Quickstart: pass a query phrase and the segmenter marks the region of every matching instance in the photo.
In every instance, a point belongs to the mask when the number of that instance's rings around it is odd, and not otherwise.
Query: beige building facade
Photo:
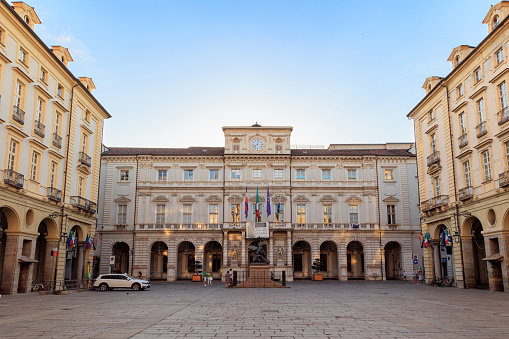
[[[122,272],[169,281],[191,279],[195,261],[202,262],[205,270],[210,271],[216,279],[222,278],[227,267],[241,272],[250,269],[248,247],[255,239],[249,233],[250,225],[269,228],[266,239],[271,270],[278,272],[285,271],[288,279],[307,279],[312,277],[311,263],[318,257],[325,263],[324,277],[337,280],[358,279],[376,280],[387,279],[402,279],[404,271],[413,271],[413,254],[422,253],[418,244],[419,220],[415,156],[412,152],[412,144],[352,145],[331,145],[326,149],[294,149],[290,147],[292,127],[276,126],[255,126],[223,127],[225,147],[155,148],[110,148],[102,154],[99,217],[100,246],[96,253],[101,258],[97,273]],[[255,212],[257,191],[260,208],[259,218]],[[248,200],[247,215],[245,205],[246,195]]]
[[[447,277],[455,279],[459,287],[470,288],[488,288],[495,291],[509,291],[509,283],[507,258],[509,254],[509,147],[509,111],[507,97],[507,84],[509,80],[508,56],[509,42],[507,35],[509,31],[509,2],[503,1],[490,8],[483,21],[488,27],[488,36],[476,47],[464,45],[454,48],[448,59],[452,64],[452,71],[445,77],[428,77],[423,85],[426,95],[407,116],[414,120],[416,144],[422,228],[423,235],[429,234],[432,245],[424,250],[426,273],[427,280]]]
[[[0,200],[0,293],[17,293],[30,292],[32,281],[50,281],[77,280],[86,278],[92,258],[92,251],[86,249],[85,241],[87,236],[93,237],[95,230],[103,120],[111,117],[91,93],[95,87],[91,78],[76,78],[66,66],[73,61],[69,51],[61,46],[48,47],[34,32],[34,25],[42,23],[33,8],[22,2],[8,3],[2,0],[0,4],[0,115]],[[77,247],[67,248],[67,237],[72,229],[77,238]]]

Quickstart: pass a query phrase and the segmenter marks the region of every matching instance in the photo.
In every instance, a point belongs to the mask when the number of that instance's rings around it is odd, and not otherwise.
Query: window
[[[276,211],[275,216],[275,221],[278,222],[284,222],[284,205],[277,203],[279,204],[275,204],[275,208],[274,210]]]
[[[47,79],[48,75],[47,71],[43,68],[41,67],[39,76],[39,80],[43,82],[45,84],[47,84]]]
[[[332,223],[332,205],[323,205],[323,214],[324,222],[325,224],[329,224]]]
[[[479,123],[485,122],[484,104],[484,102],[483,97],[476,102],[478,119]]]
[[[432,111],[431,109],[428,113],[428,122],[430,122],[434,120],[435,118],[433,109]]]
[[[434,180],[434,189],[435,197],[437,197],[441,195],[441,186],[440,177],[435,177]]]
[[[274,172],[274,179],[283,179],[283,169],[275,169]]]
[[[16,167],[16,158],[18,146],[18,143],[12,140],[10,142],[7,168],[12,171],[15,171]]]
[[[192,205],[190,204],[184,204],[183,207],[183,224],[189,224],[191,223],[192,211]]]
[[[392,169],[385,169],[384,172],[384,179],[387,180],[394,180],[394,172],[393,174],[394,170]]]
[[[493,30],[499,23],[499,15],[495,15],[493,19]]]
[[[26,67],[28,60],[28,53],[22,48],[20,48],[19,55],[19,61],[23,63]]]
[[[392,225],[396,224],[396,216],[395,205],[387,205],[387,218],[388,222],[386,222],[390,225]]]
[[[209,205],[209,223],[213,224],[217,224],[218,222],[218,205],[216,204],[212,204],[214,205]]]
[[[256,179],[261,179],[262,174],[262,170],[260,169],[254,169],[253,172],[253,178]],[[239,176],[240,178],[240,175]]]
[[[35,181],[37,181],[38,166],[39,160],[39,154],[36,152],[32,152],[31,166],[30,175],[30,180]]]
[[[297,205],[297,223],[302,224],[306,222],[306,205],[300,204],[301,205]]]
[[[127,170],[120,170],[120,181],[128,182],[129,180],[129,172],[131,171]]]
[[[60,135],[60,130],[61,118],[61,114],[57,112],[55,115],[54,132],[56,135]]]
[[[255,204],[252,205],[253,216],[253,220],[256,222],[261,222],[263,210],[262,204],[260,203],[259,202],[258,207],[259,211],[258,218],[256,218],[256,209],[257,205]]]
[[[297,175],[297,179],[300,180],[304,180],[305,178],[305,169],[297,169],[296,173]]]
[[[432,134],[430,137],[430,149],[432,154],[435,154],[437,150],[436,141],[436,134]]]
[[[349,213],[350,223],[353,224],[357,224],[359,223],[358,206],[356,205],[352,205],[350,206],[349,207]]]
[[[457,67],[460,63],[460,57],[458,54],[455,58],[455,67]]]
[[[465,187],[467,187],[472,186],[471,179],[470,166],[469,161],[467,161],[463,163],[464,177],[465,183]]]
[[[474,82],[477,83],[482,80],[482,72],[480,67],[477,67],[474,71],[473,76],[474,74]]]
[[[240,222],[240,204],[231,204],[231,218],[232,222],[236,223]]]
[[[64,91],[64,89],[62,85],[58,84],[57,89],[57,94],[59,97],[63,99]]]
[[[240,179],[240,169],[232,169],[231,172],[231,178],[234,179]]]
[[[496,55],[495,53],[496,65],[502,64],[501,63],[504,61],[503,48],[499,48],[501,49],[497,50]]]
[[[331,178],[331,170],[329,169],[322,169],[322,180],[330,180]]]
[[[84,133],[83,132],[82,141],[82,152],[86,154],[87,152],[88,140],[88,136]]]
[[[90,111],[86,110],[85,109],[84,120],[84,121],[89,122],[90,122],[90,119],[91,115]]]
[[[56,187],[56,180],[58,165],[56,162],[52,161],[50,167],[50,172],[49,187]]]
[[[465,115],[464,113],[460,113],[458,117],[459,120],[460,134],[461,135],[465,134],[467,132],[466,127]]]
[[[44,101],[40,98],[38,98],[37,101],[35,116],[35,121],[37,122],[41,122],[41,124],[43,119],[44,105]]]
[[[83,197],[84,191],[84,179],[83,177],[79,177],[78,182],[77,194],[79,197]]]
[[[158,172],[157,181],[164,182],[168,181],[167,180],[167,170],[158,170]]]
[[[157,204],[156,207],[156,224],[164,224],[165,222],[165,218],[166,206],[161,204]]]
[[[487,151],[482,152],[482,160],[484,175],[484,181],[488,181],[492,179],[491,174],[491,168],[490,159],[489,150],[485,150]]]
[[[213,169],[209,171],[210,180],[219,180],[219,170],[217,169]]]
[[[506,86],[506,82],[504,80],[498,87],[499,98],[500,110],[502,110],[506,109],[508,105],[507,98]]]
[[[505,148],[506,164],[506,171],[509,171],[509,141],[508,141],[506,142],[505,143]]]
[[[193,170],[184,170],[184,180],[193,180]]]
[[[4,39],[4,30],[0,28],[0,45],[5,46]]]
[[[118,205],[117,210],[117,224],[119,224],[123,225],[127,224],[126,218],[127,216],[127,205]]]
[[[457,86],[456,90],[457,94],[457,98],[459,98],[463,96],[464,95],[464,91],[463,84],[461,84]]]
[[[21,82],[17,81],[16,84],[15,92],[14,105],[18,107],[18,108],[22,108],[23,100],[23,96],[24,86]]]
[[[348,180],[355,180],[357,179],[356,174],[356,170],[354,169],[348,169]]]

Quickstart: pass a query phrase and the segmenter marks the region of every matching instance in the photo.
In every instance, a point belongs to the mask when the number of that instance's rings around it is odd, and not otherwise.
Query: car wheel
[[[140,284],[136,283],[132,285],[133,292],[134,291],[139,291],[141,288]]]
[[[99,286],[100,291],[107,291],[108,289],[108,285],[105,283],[101,283]]]

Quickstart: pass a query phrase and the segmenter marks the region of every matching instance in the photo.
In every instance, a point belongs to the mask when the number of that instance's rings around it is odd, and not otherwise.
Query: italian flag
[[[256,202],[256,219],[258,220],[260,216],[259,199],[258,188],[257,186]]]

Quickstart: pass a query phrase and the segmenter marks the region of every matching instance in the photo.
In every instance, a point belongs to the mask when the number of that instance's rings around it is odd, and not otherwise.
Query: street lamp
[[[460,241],[460,235],[456,230],[453,235],[454,241],[457,243],[461,242]]]

